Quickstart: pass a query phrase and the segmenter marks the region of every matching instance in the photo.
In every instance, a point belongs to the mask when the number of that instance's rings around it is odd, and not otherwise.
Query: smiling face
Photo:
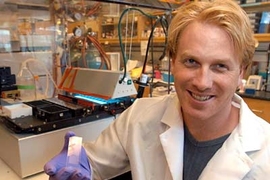
[[[234,50],[234,49],[231,39],[225,31],[219,27],[211,24],[201,23],[195,21],[186,27],[179,40],[175,58],[172,59],[172,72],[174,76],[175,87],[181,104],[183,114],[185,121],[215,119],[229,117],[231,112],[231,104],[233,95],[242,77],[242,72],[239,58]]]

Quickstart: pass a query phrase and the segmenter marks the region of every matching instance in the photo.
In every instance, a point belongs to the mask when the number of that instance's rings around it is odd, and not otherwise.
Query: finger
[[[91,180],[90,177],[82,176],[74,176],[73,175],[72,180]]]
[[[63,150],[67,150],[68,149],[69,139],[70,137],[75,136],[75,133],[71,131],[68,131],[65,135],[65,141],[64,145]]]
[[[56,171],[57,173],[57,168],[55,167],[53,163],[49,162],[45,164],[43,170],[44,168],[44,172],[48,175],[51,176],[55,175]]]
[[[81,151],[80,160],[80,164],[84,170],[85,169],[86,171],[90,171],[90,166],[88,158],[84,147],[82,147]]]
[[[90,180],[90,174],[88,175],[83,174],[83,173],[79,170],[75,172],[71,177],[72,180]]]
[[[84,177],[84,178],[80,180],[91,180],[91,178],[89,177]]]
[[[61,153],[59,154],[54,157],[48,162],[44,165],[44,172],[49,175],[53,175],[57,173],[57,171],[66,165],[66,154]]]
[[[52,176],[50,176],[49,180],[67,180],[71,178],[69,177],[73,177],[72,176],[76,171],[77,170],[71,167],[65,167],[61,169],[57,172],[58,173]]]

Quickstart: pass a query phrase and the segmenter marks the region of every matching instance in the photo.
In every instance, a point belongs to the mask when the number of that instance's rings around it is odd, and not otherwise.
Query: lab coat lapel
[[[182,180],[183,160],[183,151],[184,135],[183,122],[181,118],[181,115],[179,111],[180,109],[178,101],[173,102],[175,103],[170,103],[167,108],[162,119],[162,122],[168,125],[168,129],[163,133],[160,135],[160,139],[165,155],[169,168],[173,180]]]
[[[254,114],[250,111],[245,103],[241,102],[240,117],[240,122],[236,129],[232,132],[230,136],[224,143],[221,149],[218,150],[211,160],[210,160],[200,176],[199,180],[207,180],[212,179],[225,180],[229,179],[232,180],[236,180],[243,179],[247,175],[251,168],[253,164],[253,160],[248,156],[248,152],[253,152],[258,150],[261,148],[262,142],[260,142],[260,139],[263,139],[260,132],[261,130],[260,126],[256,122],[256,118]]]
[[[239,140],[236,139],[239,137],[232,137],[225,142],[221,149],[217,151],[217,152],[211,160],[210,160],[200,176],[199,180],[207,180],[211,179],[226,180],[228,179],[233,180],[238,180],[243,179],[243,178],[249,171],[251,167],[253,162],[247,155],[244,150],[241,150],[241,144]]]

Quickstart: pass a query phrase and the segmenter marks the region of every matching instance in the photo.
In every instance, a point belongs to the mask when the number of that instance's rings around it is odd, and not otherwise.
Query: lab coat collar
[[[226,179],[237,180],[242,179],[250,170],[253,164],[253,160],[248,155],[249,152],[256,151],[260,149],[263,143],[260,140],[264,139],[262,133],[261,134],[262,129],[258,122],[257,118],[249,109],[246,103],[237,95],[235,95],[233,100],[240,105],[240,119],[239,124],[224,143],[222,146],[208,163],[198,180],[207,180],[211,179],[228,180]],[[168,164],[173,180],[182,180],[183,168],[183,157],[184,135],[184,126],[179,102],[176,96],[172,96],[167,108],[161,121],[168,126],[168,129],[160,135],[160,139]]]
[[[171,96],[171,102],[169,102],[161,121],[165,124],[168,125],[168,129],[163,133],[160,135],[160,139],[166,158],[172,177],[175,180],[181,180],[182,178],[183,162],[183,152],[184,136],[184,132],[182,116],[180,110],[180,106],[178,100],[176,96]]]
[[[263,137],[262,132],[263,131],[261,127],[257,121],[258,121],[257,117],[251,112],[246,104],[240,97],[236,95],[233,99],[240,104],[240,119],[239,124],[234,130],[229,137],[224,143],[222,147],[218,150],[211,160],[210,160],[200,176],[199,180],[203,180],[214,179],[225,180],[229,179],[232,180],[236,180],[243,179],[247,174],[250,170],[253,164],[253,160],[248,156],[248,153],[260,150],[263,143],[262,141]]]

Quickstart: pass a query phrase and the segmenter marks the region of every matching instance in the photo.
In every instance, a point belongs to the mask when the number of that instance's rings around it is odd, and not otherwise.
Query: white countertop
[[[0,179],[5,180],[22,180],[22,178],[19,177],[11,168],[7,166],[5,162],[2,161],[2,159],[0,159]],[[47,180],[50,178],[44,173],[38,173],[40,174],[33,175],[23,179],[23,180]]]

